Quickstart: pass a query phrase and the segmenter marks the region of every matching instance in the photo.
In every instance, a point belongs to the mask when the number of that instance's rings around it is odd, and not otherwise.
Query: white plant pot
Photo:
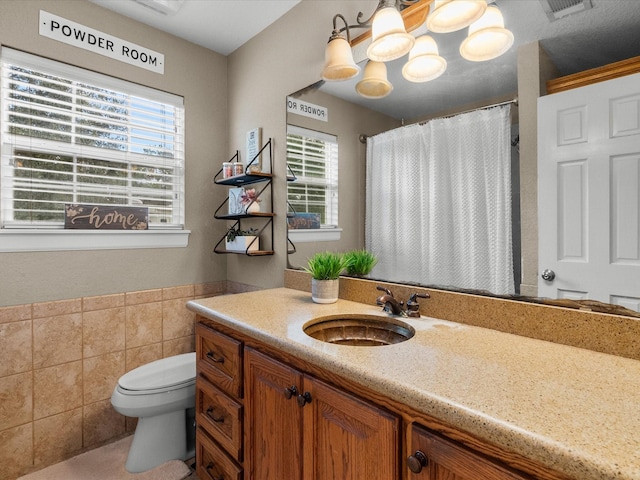
[[[339,295],[339,279],[331,280],[320,280],[312,279],[312,299],[314,303],[327,304],[337,302]]]
[[[230,241],[225,240],[225,247],[227,251],[238,252],[255,251],[259,251],[259,239],[254,236],[246,235],[248,236],[239,236],[235,237],[233,241],[229,242]],[[252,244],[251,244],[255,238],[257,240]]]
[[[261,210],[260,205],[258,202],[254,202],[245,207],[245,212],[249,214],[254,213],[259,213]]]

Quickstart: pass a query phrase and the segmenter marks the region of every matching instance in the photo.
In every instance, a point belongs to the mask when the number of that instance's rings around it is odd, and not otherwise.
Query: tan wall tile
[[[33,344],[34,348],[33,359],[33,364],[36,369],[82,359],[82,313],[73,313],[73,314],[33,319]]]
[[[0,324],[0,377],[28,371],[32,369],[32,320],[13,322],[4,324]]]
[[[5,430],[0,432],[0,480],[12,480],[25,473],[30,470],[33,464],[32,424],[28,423],[17,427]]]
[[[73,410],[41,419],[34,422],[33,426],[34,434],[34,464],[37,466],[45,466],[50,465],[71,457],[75,453],[82,449],[82,408],[77,408]]]
[[[41,369],[34,371],[33,404],[34,419],[39,419],[74,409],[82,405],[82,363],[78,361]]]
[[[30,303],[25,305],[21,305],[4,307],[0,307],[0,323],[4,323],[20,321],[28,320],[32,318],[32,307]]]
[[[129,306],[126,307],[126,347],[129,348],[146,345],[162,341],[162,302],[156,302]]]
[[[162,351],[163,348],[162,343],[155,343],[155,344],[138,347],[126,350],[126,372],[130,371],[138,367],[156,360],[163,358]]]
[[[83,411],[83,428],[84,448],[102,443],[125,433],[125,417],[116,412],[113,408],[109,400],[107,400],[85,405]]]
[[[125,307],[116,308],[86,312],[83,313],[83,355],[85,358],[125,349]]]
[[[204,298],[212,296],[219,295],[226,292],[226,281],[219,281],[219,282],[196,284],[194,287],[194,296],[197,298]]]
[[[135,305],[145,303],[159,302],[162,301],[162,289],[153,289],[151,290],[140,291],[134,292],[129,292],[125,293],[125,305]]]
[[[186,299],[174,299],[176,300],[163,301],[163,340],[167,340],[186,336],[194,334],[195,329],[195,314],[191,311],[186,309]]]
[[[85,312],[115,308],[124,306],[125,298],[125,293],[120,293],[118,294],[106,295],[90,297],[84,297],[82,300],[82,310]]]
[[[121,351],[84,359],[83,364],[83,383],[84,387],[83,400],[85,405],[98,401],[110,399],[113,390],[117,384],[118,380],[125,372],[125,351]]]
[[[33,421],[33,411],[32,394],[33,392],[32,373],[28,372],[1,378],[0,384],[0,431]]]
[[[181,298],[185,298],[192,299],[194,296],[195,289],[194,285],[186,285],[182,286],[172,287],[162,289],[163,293],[163,300],[169,300]]]
[[[76,299],[72,299],[40,303],[33,304],[33,318],[49,317],[82,312],[82,301],[81,297]]]
[[[163,342],[163,357],[168,357],[185,353],[194,352],[195,350],[195,335],[190,335],[190,336],[174,339]]]

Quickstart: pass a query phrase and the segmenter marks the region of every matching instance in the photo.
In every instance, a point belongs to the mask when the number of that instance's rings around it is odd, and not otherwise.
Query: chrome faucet
[[[421,294],[415,293],[412,294],[406,304],[406,310],[403,302],[396,299],[395,298],[390,290],[381,286],[377,286],[376,289],[386,293],[378,297],[376,301],[377,305],[382,306],[384,311],[393,315],[401,315],[407,317],[420,317],[419,306],[416,298],[431,298],[428,293]]]

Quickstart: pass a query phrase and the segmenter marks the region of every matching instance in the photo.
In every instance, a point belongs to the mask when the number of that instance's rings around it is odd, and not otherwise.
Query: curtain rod
[[[509,100],[497,103],[466,110],[438,117],[433,118],[419,122],[414,122],[420,125],[423,125],[433,120],[448,118],[459,115],[472,112],[479,110],[492,108],[505,105],[512,104],[518,105],[518,98],[516,98]],[[365,134],[359,134],[359,141],[364,144],[369,136]],[[403,123],[402,126],[408,126]]]
[[[512,104],[518,105],[518,98],[516,98],[509,100],[493,104],[483,106],[458,112],[453,113],[448,115],[444,115],[439,117],[435,117],[421,122],[415,122],[421,125],[425,124],[428,122],[434,120],[448,118],[455,116],[473,112],[479,110],[488,109],[496,107],[505,105]]]

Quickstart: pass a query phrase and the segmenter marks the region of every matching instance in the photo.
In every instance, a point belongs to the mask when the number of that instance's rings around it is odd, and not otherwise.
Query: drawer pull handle
[[[212,351],[210,351],[206,353],[207,358],[209,358],[212,362],[217,363],[224,363],[224,357],[219,357]]]
[[[284,389],[284,394],[287,399],[291,399],[293,396],[297,395],[298,391],[296,386],[294,385],[291,386]]]
[[[408,457],[407,461],[407,465],[410,470],[414,473],[420,473],[424,467],[428,465],[428,459],[425,454],[421,450],[417,450],[414,454]]]
[[[208,473],[210,473],[209,471],[215,467],[213,466],[215,466],[213,462],[211,462],[205,467]],[[224,480],[224,476],[225,475],[221,474],[217,477],[210,477],[214,480]]]
[[[209,407],[206,411],[207,416],[213,421],[217,423],[224,423],[224,416],[222,416],[216,417],[211,414],[214,412],[214,407]]]
[[[305,392],[302,394],[298,395],[297,400],[297,402],[300,407],[304,407],[307,403],[311,403],[312,399],[311,395],[309,392]]]

